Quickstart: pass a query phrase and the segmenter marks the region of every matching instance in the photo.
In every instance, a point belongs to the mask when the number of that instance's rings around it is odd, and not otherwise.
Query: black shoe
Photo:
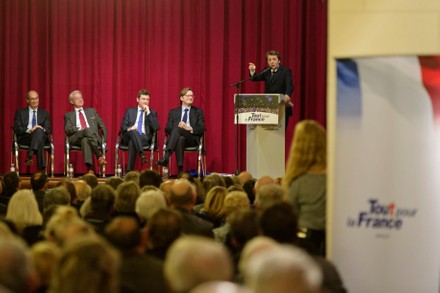
[[[141,154],[140,157],[142,164],[146,164],[148,162],[147,157],[143,154]]]
[[[33,166],[34,163],[32,157],[28,158],[25,160],[25,165],[29,167],[29,166]]]
[[[158,165],[163,166],[168,166],[168,160],[169,162],[168,158],[165,157],[163,158],[157,162]]]

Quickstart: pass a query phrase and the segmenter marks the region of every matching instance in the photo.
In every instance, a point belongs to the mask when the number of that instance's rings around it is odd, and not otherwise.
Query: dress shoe
[[[165,157],[163,158],[157,162],[158,165],[163,166],[168,166],[168,158]]]
[[[107,162],[104,157],[99,157],[98,161],[100,166],[106,165],[107,163]]]
[[[141,154],[140,157],[142,164],[146,164],[148,160],[147,161],[147,157],[143,154]]]
[[[95,173],[95,171],[91,169],[87,171],[87,174],[90,174],[94,175]]]
[[[27,158],[25,161],[25,165],[28,166],[33,166],[34,163],[32,158]]]

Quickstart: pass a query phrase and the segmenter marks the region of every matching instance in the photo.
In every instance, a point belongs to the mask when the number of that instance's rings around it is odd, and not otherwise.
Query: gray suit
[[[99,130],[101,130],[103,135],[103,139],[106,140],[107,134],[107,129],[104,123],[94,108],[83,108],[84,113],[86,118],[89,125],[89,128],[79,130],[76,124],[76,114],[75,110],[69,112],[64,115],[64,123],[65,133],[69,140],[71,145],[81,146],[81,150],[83,154],[85,164],[91,166],[93,165],[93,153],[98,158],[102,155],[97,146],[102,143],[101,138],[99,134]]]

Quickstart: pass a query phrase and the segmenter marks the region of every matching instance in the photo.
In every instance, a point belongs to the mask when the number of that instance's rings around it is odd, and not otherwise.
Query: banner
[[[264,124],[279,124],[279,109],[282,99],[280,94],[234,94],[234,100],[235,112],[234,123],[237,124],[237,118],[238,120],[238,124],[255,124],[259,125]]]
[[[331,228],[333,241],[331,253],[349,291],[357,293],[424,292],[439,292],[440,258],[440,159],[440,57],[412,57],[399,57],[343,59],[337,61],[337,98],[334,199],[333,224]]]

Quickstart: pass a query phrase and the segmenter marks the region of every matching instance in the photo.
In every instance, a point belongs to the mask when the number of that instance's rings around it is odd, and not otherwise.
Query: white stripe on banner
[[[377,58],[342,59],[337,61],[337,112],[335,181],[333,223],[333,260],[339,269],[349,291],[357,293],[424,292],[438,292],[440,269],[440,162],[440,134],[434,123],[436,116],[432,102],[440,97],[432,97],[423,84],[420,57],[385,57]],[[434,69],[440,75],[440,66]]]

